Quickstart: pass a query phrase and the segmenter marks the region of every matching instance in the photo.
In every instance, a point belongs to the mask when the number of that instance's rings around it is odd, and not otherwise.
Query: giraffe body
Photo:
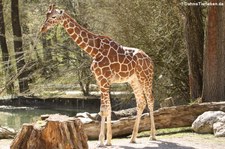
[[[79,25],[75,20],[62,10],[56,9],[51,5],[47,13],[47,19],[42,27],[41,32],[45,32],[52,27],[57,24],[61,24],[77,45],[90,55],[93,59],[91,67],[92,72],[94,75],[99,86],[101,94],[101,102],[100,113],[102,118],[101,121],[101,126],[99,138],[100,143],[101,147],[104,143],[105,137],[105,122],[107,117],[107,140],[106,144],[111,145],[112,134],[111,125],[111,106],[110,102],[109,93],[110,85],[114,83],[121,83],[128,82],[131,86],[135,95],[136,99],[137,107],[137,119],[136,119],[131,139],[131,142],[135,142],[137,135],[141,116],[144,109],[147,105],[150,110],[151,130],[152,139],[155,139],[155,128],[153,112],[154,100],[152,94],[153,68],[153,63],[149,56],[141,50],[133,48],[122,46],[106,36],[95,35]]]

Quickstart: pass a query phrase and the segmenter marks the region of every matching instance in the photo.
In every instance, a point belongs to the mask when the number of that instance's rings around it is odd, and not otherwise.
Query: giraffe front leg
[[[105,116],[102,115],[100,111],[101,119],[101,124],[100,128],[99,141],[99,146],[104,146],[105,134]]]
[[[111,144],[112,134],[111,122],[111,107],[109,107],[110,110],[108,111],[107,122],[107,141],[106,145],[109,146],[113,145]]]
[[[112,134],[111,127],[111,108],[109,94],[109,89],[108,84],[106,88],[106,86],[102,86],[100,87],[101,93],[101,101],[100,114],[102,119],[101,120],[101,127],[99,136],[99,140],[100,146],[104,146],[105,134],[105,119],[107,116],[107,144],[105,145],[111,145],[111,140],[112,136],[111,132]]]
[[[99,146],[104,146],[105,134],[105,119],[107,116],[107,140],[106,144],[107,146],[111,146],[112,133],[111,126],[111,109],[110,105],[101,105],[100,111],[101,119],[102,117],[101,122],[101,127],[99,137]]]

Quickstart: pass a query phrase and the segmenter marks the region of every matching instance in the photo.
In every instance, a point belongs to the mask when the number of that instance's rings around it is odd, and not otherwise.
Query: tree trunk
[[[195,99],[202,96],[202,79],[203,59],[204,39],[204,28],[202,16],[202,8],[200,7],[187,6],[186,5],[184,14],[185,16],[185,28],[184,32],[185,36],[186,44],[188,52],[189,75],[190,96],[191,98]],[[187,2],[190,2],[195,3],[200,1],[198,0],[190,0]]]
[[[90,92],[90,88],[91,78],[90,73],[91,73],[89,68],[87,68],[87,65],[83,64],[85,65],[81,64],[84,65],[78,70],[77,74],[80,87],[83,94],[83,96],[87,96],[90,95],[89,90]],[[85,62],[83,63],[88,63],[86,62]],[[84,58],[83,56],[82,58]]]
[[[86,83],[85,85],[83,81],[80,81],[79,84],[83,94],[83,96],[87,96],[91,94],[89,94],[89,87],[90,89],[89,85],[90,87],[90,82],[84,82]]]
[[[22,47],[22,35],[20,23],[19,14],[19,7],[18,0],[11,0],[11,14],[12,24],[12,28],[14,39],[14,47],[16,62],[17,69],[17,73],[20,73],[18,77],[19,85],[19,89],[20,93],[22,93],[29,90],[28,82],[27,77],[27,76],[29,73],[25,71],[20,72],[21,68],[22,70],[24,66],[25,67],[24,53]]]
[[[207,35],[206,44],[204,52],[204,57],[203,78],[203,88],[202,99],[204,102],[215,101],[224,101],[225,99],[225,43],[225,10],[225,6],[211,6],[209,7],[208,16]],[[209,1],[213,3],[217,3],[219,2],[224,3],[224,1],[222,0],[211,0]]]
[[[9,79],[12,71],[10,58],[8,49],[6,40],[5,31],[5,27],[3,11],[3,7],[2,0],[0,0],[0,44],[2,51],[2,57],[3,67],[5,74],[5,81],[6,87],[5,87],[8,94],[12,94],[13,92],[14,86],[13,82],[12,82],[8,84],[6,83],[11,80]]]
[[[189,105],[169,107],[167,108],[162,108],[158,110],[154,111],[155,123],[155,125],[157,129],[162,128],[170,128],[183,127],[187,127],[191,126],[195,119],[200,115],[207,111],[224,111],[225,113],[225,102],[217,102],[213,103],[205,103]],[[112,116],[119,118],[118,119],[112,121],[112,133],[113,137],[118,137],[130,135],[132,132],[136,117],[136,112],[135,107],[134,109],[128,110],[123,110],[116,112],[112,112]],[[88,136],[89,139],[97,139],[100,131],[100,125],[99,116],[97,115],[85,113],[82,117],[80,113],[78,118],[80,118],[83,123],[84,130]],[[144,113],[141,118],[139,131],[149,131],[150,129],[150,117],[148,113]]]
[[[51,39],[47,39],[46,34],[43,34],[42,39],[43,50],[44,56],[44,62],[51,62],[53,58],[52,55],[52,51],[51,47],[52,47]]]
[[[10,148],[13,149],[88,149],[87,138],[87,137],[84,133],[83,129],[82,124],[79,119],[74,119],[76,118],[69,117],[62,115],[54,114],[56,115],[49,115],[47,119],[43,121],[39,121],[34,124],[25,124],[23,125],[21,130],[17,135],[13,141]]]
[[[43,57],[43,63],[42,67],[43,67],[42,71],[42,75],[46,78],[48,79],[50,76],[51,78],[51,76],[53,69],[51,65],[48,64],[51,64],[53,61],[52,50],[51,45],[52,47],[51,39],[47,39],[46,34],[43,34],[42,38],[43,54],[44,54]]]

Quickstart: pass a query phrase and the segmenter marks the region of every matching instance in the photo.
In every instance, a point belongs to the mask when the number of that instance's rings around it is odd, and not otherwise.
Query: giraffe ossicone
[[[155,127],[153,111],[154,105],[154,99],[152,93],[153,69],[153,62],[147,54],[141,50],[134,48],[126,47],[119,44],[110,38],[105,36],[96,35],[86,29],[78,24],[74,19],[67,14],[64,10],[56,9],[54,5],[50,5],[46,15],[46,20],[41,28],[41,32],[45,32],[54,26],[60,24],[62,25],[68,34],[77,45],[93,58],[91,69],[95,77],[101,93],[101,102],[100,111],[102,119],[101,120],[101,125],[100,132],[99,136],[100,146],[104,145],[105,135],[105,122],[107,119],[107,140],[106,145],[111,145],[112,134],[111,125],[111,106],[109,92],[110,85],[114,83],[121,83],[128,82],[131,86],[135,95],[137,107],[137,117],[133,129],[131,140],[130,142],[136,142],[140,120],[143,111],[147,104],[150,111],[151,131],[151,135],[153,140],[155,140]]]

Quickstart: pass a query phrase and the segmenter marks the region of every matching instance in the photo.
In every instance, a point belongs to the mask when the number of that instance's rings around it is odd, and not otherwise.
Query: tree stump
[[[63,115],[56,114],[54,115],[50,115],[47,118],[45,114],[45,120],[37,121],[36,123],[32,124],[25,124],[23,125],[21,130],[20,131],[16,136],[11,145],[11,149],[88,149],[87,138],[86,134],[84,133],[83,126],[80,120],[72,117],[70,117]]]

